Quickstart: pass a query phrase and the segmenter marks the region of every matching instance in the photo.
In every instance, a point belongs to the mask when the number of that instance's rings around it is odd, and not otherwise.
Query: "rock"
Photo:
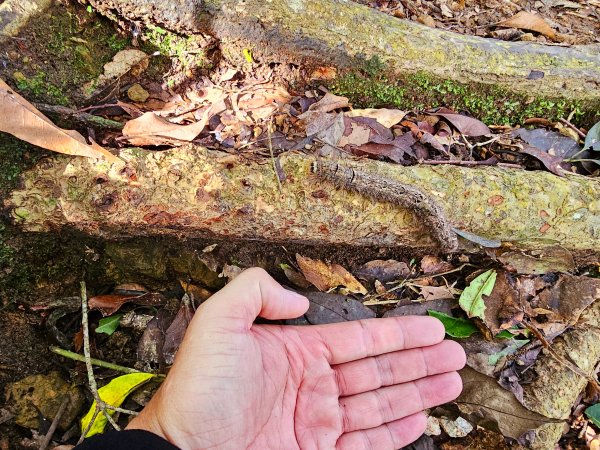
[[[149,93],[138,83],[136,83],[129,88],[127,92],[129,99],[135,102],[142,103],[146,101],[149,97]]]
[[[79,388],[64,381],[56,370],[46,375],[33,375],[8,385],[7,390],[8,403],[15,415],[14,421],[19,425],[28,428],[37,429],[39,425],[39,416],[38,411],[47,419],[51,421],[54,417],[65,397],[68,396],[70,400],[59,422],[59,428],[63,430],[68,429],[79,414],[85,399],[83,394]]]

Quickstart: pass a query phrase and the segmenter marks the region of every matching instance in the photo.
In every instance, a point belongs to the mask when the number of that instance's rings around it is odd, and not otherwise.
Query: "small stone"
[[[29,376],[8,386],[7,392],[8,396],[8,403],[15,416],[14,420],[17,424],[26,428],[38,429],[39,419],[38,411],[47,419],[51,421],[54,417],[63,401],[68,396],[69,402],[59,422],[59,427],[63,430],[68,429],[79,414],[84,402],[84,396],[79,388],[64,381],[58,372],[54,371],[46,375],[35,375]]]
[[[31,59],[27,56],[24,56],[22,60],[22,63],[25,64],[29,64],[30,60]]]
[[[428,436],[438,436],[442,433],[439,421],[436,417],[431,416],[427,416],[427,427],[424,433]]]
[[[127,94],[130,100],[138,103],[142,103],[146,101],[149,97],[149,93],[138,83],[136,83],[128,89]]]
[[[532,42],[537,41],[536,37],[531,33],[526,33],[520,36],[520,40],[523,41]]]
[[[473,427],[468,421],[461,417],[459,417],[455,420],[452,420],[444,418],[440,418],[439,421],[441,426],[451,438],[461,438],[467,436],[473,429]]]

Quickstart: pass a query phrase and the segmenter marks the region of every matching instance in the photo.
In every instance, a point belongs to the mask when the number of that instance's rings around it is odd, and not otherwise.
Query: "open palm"
[[[257,316],[272,319],[294,318],[304,313],[309,306],[306,299],[281,287],[261,269],[250,269],[243,273],[199,309],[189,327],[172,369],[163,385],[142,414],[131,422],[129,428],[146,429],[162,436],[182,449],[397,449],[417,439],[426,427],[424,409],[453,400],[461,391],[461,381],[456,371],[464,365],[464,352],[458,344],[443,340],[444,331],[440,321],[426,317],[414,317],[379,319],[306,327],[263,325],[252,324]]]

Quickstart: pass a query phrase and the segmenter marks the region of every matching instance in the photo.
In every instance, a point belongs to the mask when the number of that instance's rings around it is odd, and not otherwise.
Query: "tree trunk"
[[[138,235],[174,235],[182,237],[218,237],[325,245],[342,244],[354,246],[401,247],[431,251],[437,244],[429,227],[408,209],[386,201],[375,201],[355,192],[339,189],[311,174],[311,163],[314,159],[300,154],[288,153],[281,156],[280,162],[286,178],[280,191],[271,162],[250,163],[239,157],[190,145],[168,151],[156,152],[133,149],[121,151],[121,157],[128,162],[125,169],[84,158],[53,157],[43,161],[24,175],[21,189],[13,191],[6,203],[14,220],[26,231],[45,231],[64,226],[71,226],[92,235],[114,238]],[[560,245],[569,250],[582,262],[597,255],[600,248],[600,183],[596,179],[575,175],[562,178],[547,172],[533,172],[495,167],[467,168],[447,165],[406,167],[368,160],[344,161],[339,164],[418,187],[431,199],[436,201],[454,227],[488,238],[498,240],[517,249],[529,249]]]
[[[212,0],[208,1],[190,0],[91,0],[91,4],[101,12],[118,13],[131,20],[157,24],[175,31],[186,33],[207,32],[219,39],[224,47],[233,44],[241,58],[241,48],[248,47],[262,60],[280,59],[297,64],[321,64],[349,68],[359,67],[366,59],[376,56],[398,77],[417,73],[443,80],[451,80],[474,89],[481,85],[502,89],[495,96],[501,100],[496,107],[512,110],[526,107],[534,99],[561,99],[588,113],[588,123],[598,118],[600,99],[600,54],[596,45],[566,47],[542,45],[528,42],[508,42],[460,34],[427,27],[410,21],[398,19],[352,1],[332,0],[274,0],[267,2],[260,0]],[[528,79],[532,70],[543,72],[542,79]]]

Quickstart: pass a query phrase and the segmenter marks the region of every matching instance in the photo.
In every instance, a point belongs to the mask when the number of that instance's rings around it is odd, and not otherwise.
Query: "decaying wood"
[[[154,152],[137,149],[123,150],[120,155],[127,163],[126,167],[81,158],[55,157],[46,159],[24,175],[21,188],[13,192],[5,203],[15,221],[26,231],[43,231],[69,225],[90,234],[114,238],[131,235],[175,235],[183,237],[215,237],[315,244],[344,244],[354,246],[402,247],[430,249],[437,245],[427,226],[411,211],[388,202],[376,202],[355,192],[339,189],[310,173],[313,157],[289,152],[279,158],[286,177],[280,192],[270,161],[257,162],[200,147],[187,146],[163,152]],[[533,172],[495,167],[469,168],[450,166],[422,166],[406,167],[369,160],[357,161],[343,160],[344,165],[415,186],[438,202],[452,226],[487,238],[499,240],[518,250],[560,245],[576,255],[597,256],[600,245],[600,182],[592,178],[569,174],[562,178],[546,172]]]
[[[410,74],[418,71],[444,79],[450,79],[464,84],[479,83],[498,85],[509,91],[533,97],[563,98],[569,101],[579,100],[584,103],[583,107],[595,112],[600,101],[600,56],[597,46],[560,47],[524,42],[509,42],[458,34],[428,27],[406,20],[400,20],[355,2],[338,0],[249,0],[242,2],[235,0],[174,0],[166,2],[158,0],[91,0],[91,4],[98,10],[111,13],[116,11],[124,17],[134,21],[157,24],[182,33],[207,32],[219,39],[224,49],[230,44],[248,47],[263,60],[288,57],[289,61],[296,64],[306,61],[341,67],[355,67],[366,58],[377,56],[400,74]],[[544,72],[544,78],[533,80],[527,79],[532,70]]]

